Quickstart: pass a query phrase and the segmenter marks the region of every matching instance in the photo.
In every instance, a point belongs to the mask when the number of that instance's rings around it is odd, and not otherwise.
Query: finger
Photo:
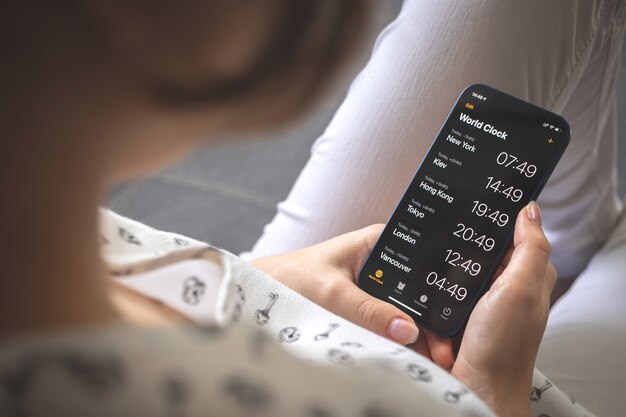
[[[505,255],[502,261],[502,266],[505,267],[509,265],[513,252],[513,247],[510,247],[506,254]]]
[[[331,309],[337,314],[361,326],[382,336],[393,340],[403,345],[414,343],[418,339],[419,331],[412,318],[393,305],[373,297],[362,290],[349,281],[345,281],[341,286],[341,291],[330,303]]]
[[[431,352],[426,339],[426,336],[423,329],[421,329],[418,339],[411,347],[415,351],[425,357],[432,360]]]
[[[501,277],[505,280],[531,288],[544,289],[546,268],[548,267],[550,254],[550,245],[541,227],[541,216],[538,205],[532,201],[530,204],[521,210],[517,218],[514,237],[514,249],[510,260]]]
[[[548,299],[549,305],[553,305],[554,303],[569,288],[568,284],[571,285],[571,281],[568,281],[567,284],[561,287],[557,289],[557,271],[553,265],[549,262],[546,272],[546,276],[544,280],[544,296]],[[553,298],[553,292],[557,292],[556,293]]]
[[[457,357],[461,346],[465,331],[463,328],[462,332],[453,338],[452,339],[453,355],[455,359]]]
[[[444,338],[424,329],[422,332],[424,334],[427,341],[432,360],[438,365],[444,369],[450,369],[454,363],[454,357],[452,339],[448,338]]]
[[[503,272],[505,270],[509,263],[513,252],[513,248],[511,246],[507,252],[504,257],[502,262],[497,268],[493,276],[490,281],[490,287],[494,283]]]
[[[547,276],[545,280],[545,284],[547,288],[547,290],[552,291],[554,288],[556,284],[558,275],[556,270],[552,263],[549,263],[546,272]]]
[[[364,228],[338,236],[324,243],[323,249],[326,255],[332,260],[338,260],[337,264],[343,267],[356,279],[359,271],[381,234],[384,228],[384,224],[374,224]],[[349,262],[344,262],[349,259]]]

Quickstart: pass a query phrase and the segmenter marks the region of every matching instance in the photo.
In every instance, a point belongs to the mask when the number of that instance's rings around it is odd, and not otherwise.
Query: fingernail
[[[539,206],[536,201],[531,201],[527,206],[527,215],[530,220],[537,224],[541,225],[542,221],[541,211],[540,210]]]
[[[416,342],[418,337],[419,332],[417,327],[412,323],[406,320],[398,318],[394,318],[389,325],[387,331],[388,336],[403,345],[407,345]]]

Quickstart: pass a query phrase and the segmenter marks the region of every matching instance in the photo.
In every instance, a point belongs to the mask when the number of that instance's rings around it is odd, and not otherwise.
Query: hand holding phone
[[[539,209],[534,202],[520,211],[517,218],[514,239],[514,247],[506,261],[503,270],[477,304],[471,314],[452,368],[451,373],[487,403],[497,415],[516,416],[530,416],[530,403],[528,399],[537,352],[544,332],[550,308],[550,295],[556,281],[556,271],[549,261],[550,246],[541,228],[541,217]]]
[[[517,213],[532,200],[536,199],[568,144],[570,135],[568,123],[560,116],[484,85],[472,85],[461,94],[404,195],[359,274],[359,286],[370,294],[397,306],[412,317],[417,324],[441,336],[451,337],[462,330],[474,306],[485,290],[511,244]]]

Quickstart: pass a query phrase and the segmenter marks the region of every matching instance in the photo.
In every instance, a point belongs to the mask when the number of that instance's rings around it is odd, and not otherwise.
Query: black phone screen
[[[517,215],[524,206],[536,198],[568,144],[570,135],[568,124],[562,117],[487,86],[478,84],[469,87],[461,94],[359,274],[359,286],[373,296],[394,304],[414,318],[416,323],[442,336],[453,336],[463,328],[473,307],[485,289],[511,244]]]

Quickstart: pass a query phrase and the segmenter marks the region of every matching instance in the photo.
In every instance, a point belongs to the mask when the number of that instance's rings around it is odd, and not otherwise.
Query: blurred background
[[[350,81],[366,63],[377,34],[398,14],[402,0],[373,1],[373,17],[362,52],[340,83],[321,100],[312,111],[292,125],[267,135],[244,138],[224,138],[221,145],[195,151],[185,159],[150,177],[120,185],[113,190],[107,200],[107,206],[116,212],[159,229],[179,233],[223,248],[234,253],[250,249],[262,232],[263,226],[273,218],[277,203],[285,199],[291,187],[308,158],[311,145],[324,129],[345,95]],[[622,55],[621,71],[618,88],[620,123],[619,174],[621,196],[626,193],[626,49]]]

